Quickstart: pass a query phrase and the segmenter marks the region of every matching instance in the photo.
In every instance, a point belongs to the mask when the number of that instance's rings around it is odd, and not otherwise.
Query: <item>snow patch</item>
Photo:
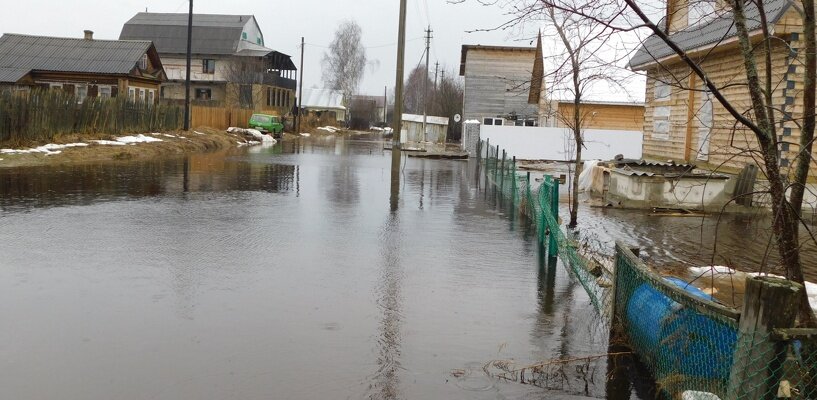
[[[320,127],[316,129],[319,130],[326,131],[332,133],[336,133],[342,129],[330,126],[326,126],[324,127]]]
[[[479,125],[480,123],[480,121],[476,120],[468,120],[463,123],[465,124],[475,124]]]
[[[106,145],[123,146],[127,144],[125,143],[116,141],[104,140],[93,140],[91,141],[99,145]]]
[[[78,147],[84,147],[89,145],[86,143],[72,143],[68,144],[48,144],[34,148],[17,150],[13,149],[0,149],[0,154],[24,154],[41,153],[47,155],[53,155],[62,153],[61,149],[62,150],[69,148]]]
[[[300,136],[305,137],[309,137],[312,135],[309,133],[300,133]]]
[[[259,130],[253,129],[246,129],[234,127],[230,127],[226,132],[233,133],[240,133],[251,136],[262,142],[277,143],[277,142],[272,136],[263,134]]]
[[[135,143],[145,143],[158,142],[162,142],[163,140],[144,135],[145,134],[140,134],[135,136],[131,136],[117,137],[115,141],[128,144]]]
[[[735,270],[731,268],[723,266],[714,266],[710,267],[691,267],[687,270],[696,276],[705,277],[708,275],[732,275],[738,279],[744,279],[747,277],[752,277],[765,276],[784,279],[784,277],[777,275],[765,273],[747,273]],[[806,281],[805,284],[805,289],[809,299],[809,302],[813,310],[817,313],[817,283],[810,282]]]
[[[193,131],[195,134],[200,135],[205,135],[205,133],[202,133],[197,131]]]

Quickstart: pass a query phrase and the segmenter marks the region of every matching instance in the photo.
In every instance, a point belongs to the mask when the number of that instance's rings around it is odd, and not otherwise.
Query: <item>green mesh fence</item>
[[[486,141],[480,143],[480,159],[486,179],[511,206],[516,208],[537,228],[539,244],[548,249],[548,257],[559,257],[571,276],[580,283],[604,321],[623,334],[630,346],[653,375],[662,397],[677,399],[771,399],[784,398],[817,400],[817,330],[788,330],[759,338],[739,334],[739,312],[716,302],[712,297],[680,279],[662,276],[649,269],[632,251],[621,244],[616,245],[616,257],[612,266],[601,265],[580,251],[579,241],[570,230],[562,230],[559,215],[559,181],[551,176],[532,177],[530,173],[518,173],[516,160],[500,149]]]

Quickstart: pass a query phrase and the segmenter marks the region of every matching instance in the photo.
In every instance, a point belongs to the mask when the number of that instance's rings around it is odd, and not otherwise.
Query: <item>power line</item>
[[[389,47],[393,47],[398,45],[398,43],[391,43],[387,44],[372,46],[364,46],[363,49],[373,49]],[[308,46],[328,49],[331,47],[327,45],[323,45],[312,43],[305,43],[306,46]],[[407,42],[411,42],[420,40],[425,39],[424,35],[423,37],[419,37],[408,39]],[[300,44],[297,46],[300,47]]]

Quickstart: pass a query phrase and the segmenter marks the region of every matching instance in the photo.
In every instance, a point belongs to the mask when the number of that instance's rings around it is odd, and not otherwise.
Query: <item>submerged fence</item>
[[[642,362],[653,375],[662,397],[688,399],[817,399],[817,330],[792,329],[796,318],[798,285],[785,281],[766,278],[748,280],[743,312],[719,304],[710,296],[680,279],[662,276],[648,268],[633,251],[620,243],[616,244],[614,263],[607,265],[580,251],[580,240],[569,230],[562,230],[559,215],[559,181],[550,175],[532,179],[530,172],[519,173],[515,159],[488,141],[480,141],[478,153],[482,171],[504,199],[536,226],[540,245],[547,249],[548,257],[558,257],[571,275],[586,291],[592,304],[614,332],[623,336]]]
[[[81,102],[72,94],[56,90],[35,90],[29,93],[13,93],[9,91],[0,91],[0,142],[48,141],[61,134],[109,133],[113,134],[182,129],[183,117],[181,108],[175,105],[157,104],[150,104],[140,101],[131,101],[124,96],[116,98],[86,98]]]

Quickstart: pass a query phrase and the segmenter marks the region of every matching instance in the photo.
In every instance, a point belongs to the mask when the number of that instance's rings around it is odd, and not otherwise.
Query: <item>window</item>
[[[665,106],[663,107],[656,107],[654,110],[653,120],[654,118],[654,124],[652,138],[660,140],[669,140],[670,135],[670,121],[671,111],[670,107]]]
[[[154,90],[150,90],[148,91],[147,100],[148,104],[154,104],[155,100],[155,92]]]
[[[196,89],[195,90],[195,99],[197,100],[204,101],[208,101],[212,99],[212,90],[207,88],[198,88]]]
[[[654,101],[669,101],[671,98],[671,89],[668,83],[665,82],[660,79],[656,79],[654,89]]]
[[[242,38],[243,40],[247,40],[248,38],[248,34],[246,32],[242,32]]]
[[[99,89],[99,97],[105,99],[111,98],[112,90],[111,92],[111,87],[107,86],[100,86]]]
[[[146,96],[146,91],[143,89],[137,89],[138,91],[138,98],[140,102],[145,102]]]
[[[130,88],[128,92],[129,99],[132,103],[133,102],[136,100],[136,94],[135,89],[131,88]]]
[[[141,60],[139,66],[141,70],[147,70],[148,68],[149,63],[148,62],[148,57],[146,53],[145,55],[143,55]]]
[[[166,97],[165,90],[166,88],[163,86],[161,86],[160,89],[160,98],[164,98]]]
[[[214,74],[215,72],[215,60],[211,59],[206,59],[202,60],[202,72],[208,74]]]
[[[88,94],[88,90],[87,86],[83,85],[78,85],[76,88],[76,92],[75,92],[77,100],[78,103],[82,103],[87,96]]]
[[[493,125],[493,118],[485,118],[483,122],[483,125]]]
[[[256,41],[258,45],[263,45],[262,42],[261,38],[257,38],[257,41]]]

